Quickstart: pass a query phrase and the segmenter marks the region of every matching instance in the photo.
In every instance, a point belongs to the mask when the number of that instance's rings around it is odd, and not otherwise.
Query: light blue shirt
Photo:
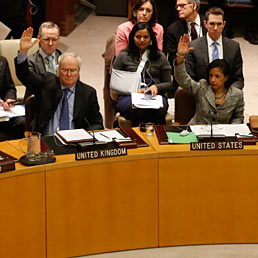
[[[62,104],[62,100],[64,96],[63,96],[60,101],[52,119],[49,122],[47,127],[43,134],[46,135],[50,135],[54,134],[58,129],[59,131],[59,121],[61,112]],[[74,105],[75,89],[75,84],[73,87],[69,88],[69,91],[67,96],[69,109],[69,129],[74,129],[73,114]],[[66,88],[62,84],[61,86],[62,90]]]

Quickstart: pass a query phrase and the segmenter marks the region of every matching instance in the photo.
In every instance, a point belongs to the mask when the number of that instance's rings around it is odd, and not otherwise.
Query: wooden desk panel
[[[45,177],[43,172],[38,173],[1,178],[0,183],[0,257],[11,258],[21,257],[32,258],[46,258],[45,211]],[[1,173],[7,175],[13,172]]]
[[[187,245],[196,244],[237,243],[258,243],[258,208],[257,204],[258,194],[258,175],[257,171],[258,163],[258,146],[244,146],[244,150],[212,151],[190,151],[190,145],[159,145],[156,137],[147,137],[141,134],[155,150],[159,153],[159,246]]]
[[[150,148],[141,148],[145,150],[145,154],[135,154],[141,150],[130,150],[130,154],[125,157],[112,158],[87,161],[77,161],[76,164],[82,164],[79,166],[67,166],[67,168],[50,169],[47,173],[46,177],[47,207],[47,234],[48,258],[67,257],[112,251],[152,247],[158,247],[158,165],[157,154],[150,152]]]

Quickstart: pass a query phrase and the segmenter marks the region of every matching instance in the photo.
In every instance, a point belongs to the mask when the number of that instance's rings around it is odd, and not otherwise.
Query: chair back
[[[32,122],[34,120],[35,116],[36,103],[36,99],[35,95],[30,95],[25,101],[25,130],[28,131],[32,132],[33,131],[33,127]]]
[[[22,84],[18,79],[16,75],[14,61],[14,59],[17,55],[18,51],[20,47],[20,40],[18,39],[12,39],[8,40],[1,40],[0,43],[0,55],[4,56],[8,61],[12,78],[16,87],[17,91],[17,99],[21,100],[24,96],[25,92],[25,88]],[[39,44],[37,43],[28,51],[28,55],[30,55],[36,52],[39,48]]]
[[[187,92],[181,88],[178,88],[178,89],[175,94],[175,122],[179,122],[181,124],[188,124],[188,123],[194,115],[196,111],[196,105],[194,96],[190,93]]]

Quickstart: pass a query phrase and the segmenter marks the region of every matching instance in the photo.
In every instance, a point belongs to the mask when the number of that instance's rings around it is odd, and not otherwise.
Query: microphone
[[[217,113],[216,111],[212,112],[210,111],[207,113],[209,113],[211,120],[210,121],[211,129],[210,133],[211,133],[210,137],[213,138],[213,121],[214,123],[216,119],[215,118],[215,117]]]
[[[87,117],[84,117],[84,121],[85,121],[89,128],[92,133],[93,141],[91,142],[84,142],[78,143],[78,145],[80,148],[81,149],[85,148],[87,146],[105,145],[108,143],[104,141],[99,141],[96,139],[94,130],[88,120]]]

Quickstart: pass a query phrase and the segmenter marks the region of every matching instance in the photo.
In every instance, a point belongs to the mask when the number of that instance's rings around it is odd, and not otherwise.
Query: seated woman
[[[175,78],[181,87],[195,96],[196,102],[196,113],[189,123],[190,124],[210,124],[211,120],[218,124],[238,124],[243,123],[244,117],[244,105],[243,92],[235,87],[231,87],[230,78],[230,68],[227,62],[223,59],[218,59],[211,62],[208,67],[207,72],[208,81],[202,78],[199,82],[195,82],[186,72],[184,60],[184,56],[194,48],[188,48],[189,40],[189,36],[185,34],[185,35],[181,37],[178,45],[177,56],[175,63]]]
[[[132,21],[125,22],[119,25],[117,29],[115,44],[115,53],[117,57],[120,52],[120,51],[125,49],[128,45],[129,39],[129,35],[134,25],[140,22],[149,22],[156,36],[158,48],[162,51],[163,39],[163,27],[159,24],[156,22],[157,16],[156,6],[154,0],[137,0],[132,9],[131,20]]]
[[[129,36],[129,44],[128,48],[121,52],[114,61],[113,68],[119,70],[135,72],[141,62],[142,58],[147,59],[141,73],[142,77],[142,82],[144,86],[145,90],[139,88],[137,92],[146,94],[150,93],[153,97],[159,94],[163,96],[163,108],[157,109],[141,109],[139,108],[133,109],[132,106],[131,96],[119,96],[116,107],[117,112],[118,112],[127,119],[132,120],[133,126],[138,126],[140,122],[152,122],[156,124],[165,124],[165,117],[168,107],[168,103],[167,98],[163,95],[171,88],[171,68],[164,54],[158,50],[155,35],[149,23],[137,23],[133,28]],[[121,81],[121,87],[123,86]]]

